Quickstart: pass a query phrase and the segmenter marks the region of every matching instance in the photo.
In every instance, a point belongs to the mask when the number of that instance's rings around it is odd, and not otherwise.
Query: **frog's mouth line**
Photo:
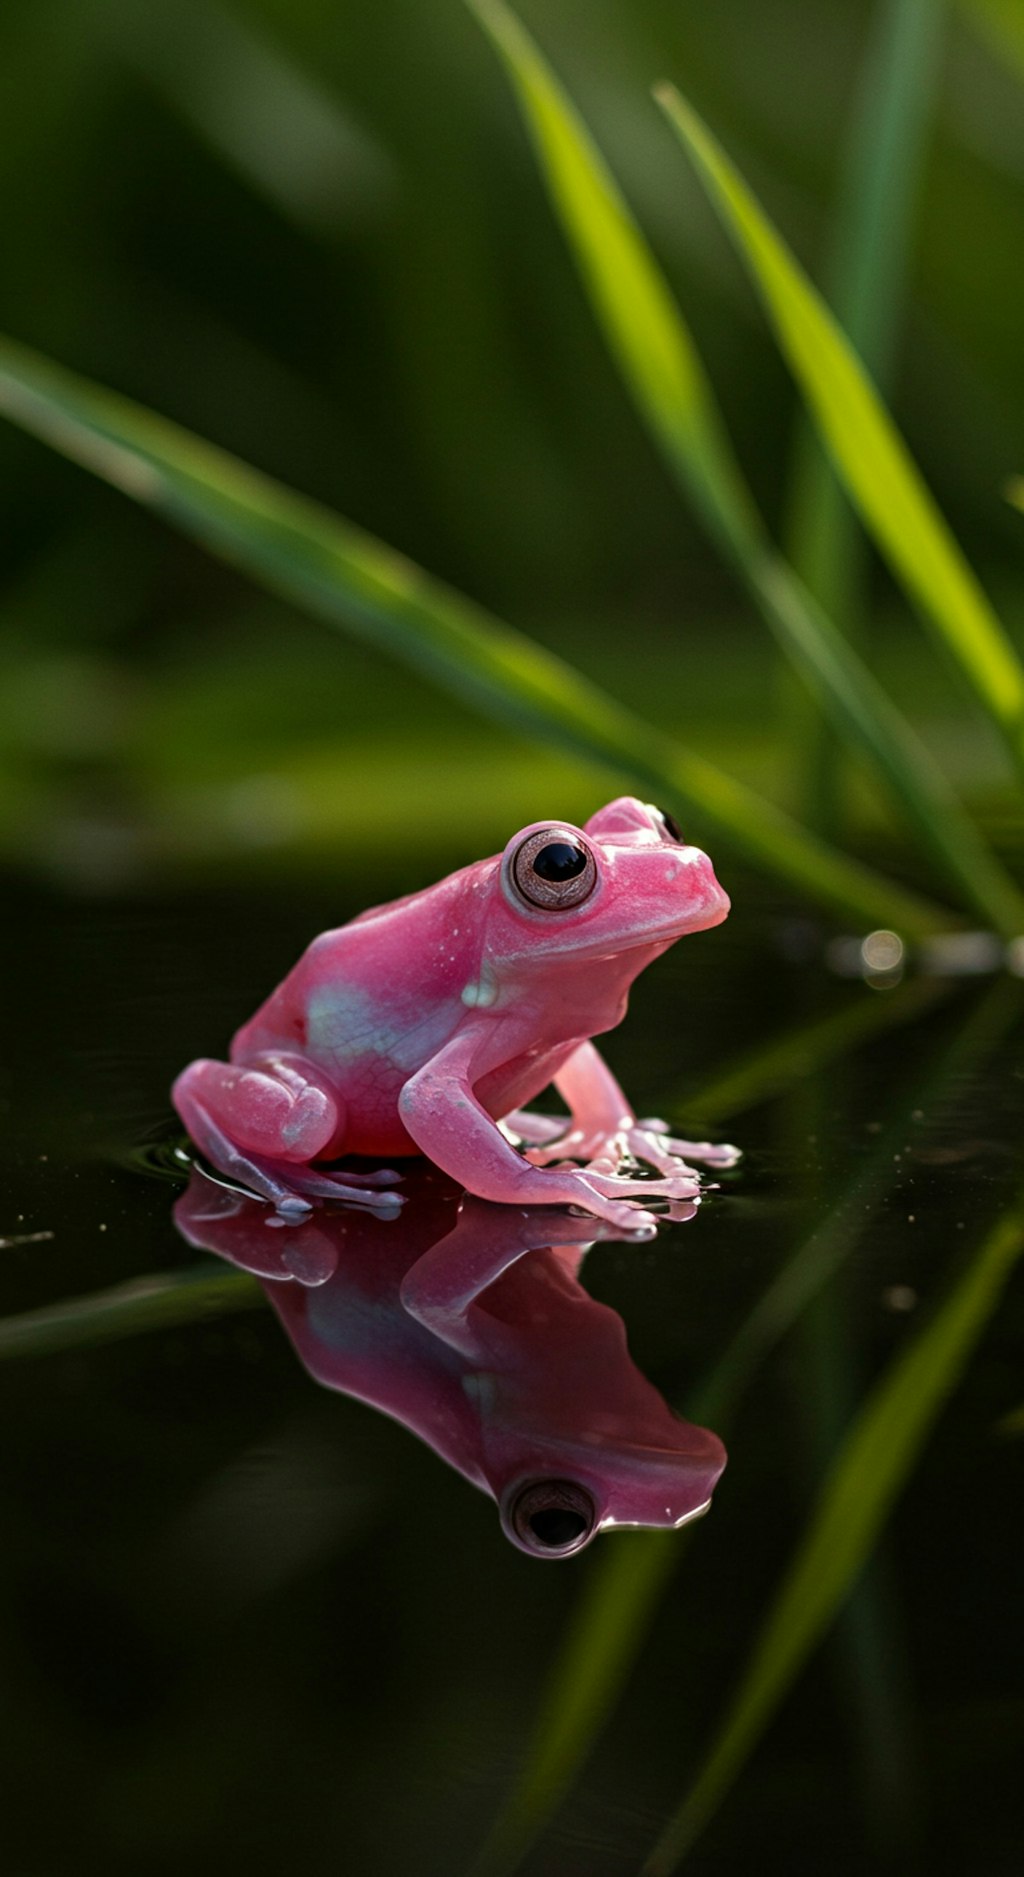
[[[681,1514],[678,1518],[659,1527],[652,1527],[650,1523],[640,1520],[617,1519],[610,1517],[602,1521],[598,1529],[602,1532],[650,1529],[677,1530],[706,1515],[712,1505],[712,1497],[709,1493],[709,1497],[696,1507]]]
[[[617,938],[604,934],[600,939],[596,935],[592,946],[575,938],[571,947],[573,958],[577,961],[616,957],[635,950],[646,950],[658,945],[669,946],[678,939],[691,933],[712,929],[725,921],[732,903],[720,888],[720,899],[700,909],[692,909],[689,916],[670,919],[651,925],[642,931],[634,929]],[[536,955],[566,955],[566,943],[552,930],[552,943],[546,946],[542,942],[536,945]]]

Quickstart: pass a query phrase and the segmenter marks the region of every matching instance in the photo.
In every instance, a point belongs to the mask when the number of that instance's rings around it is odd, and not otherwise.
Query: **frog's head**
[[[500,864],[500,903],[495,905],[491,937],[496,949],[546,959],[559,952],[581,957],[610,957],[636,948],[659,951],[684,934],[717,925],[726,917],[730,905],[704,852],[685,842],[673,818],[633,797],[621,797],[599,810],[582,828],[560,821],[535,823],[519,831],[507,845]]]
[[[582,1440],[575,1449],[569,1443],[561,1456],[563,1470],[514,1479],[498,1499],[502,1529],[514,1545],[534,1557],[553,1560],[571,1557],[587,1546],[599,1532],[620,1529],[678,1529],[703,1515],[709,1508],[714,1487],[727,1461],[723,1445],[711,1431],[679,1420],[662,1403],[657,1437],[590,1448]]]

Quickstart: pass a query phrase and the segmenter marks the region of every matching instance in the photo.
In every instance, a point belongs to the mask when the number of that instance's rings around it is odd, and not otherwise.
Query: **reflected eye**
[[[597,882],[597,867],[591,851],[577,838],[556,828],[533,833],[521,845],[512,859],[511,878],[520,897],[532,906],[544,909],[557,910],[575,907],[588,898]]]
[[[683,835],[675,819],[671,814],[664,811],[657,810],[666,832],[671,839],[681,845],[685,844]]]
[[[534,1555],[556,1557],[571,1555],[589,1541],[596,1529],[597,1515],[593,1500],[585,1490],[571,1481],[538,1481],[522,1488],[513,1501],[508,1514],[509,1525],[519,1543]]]

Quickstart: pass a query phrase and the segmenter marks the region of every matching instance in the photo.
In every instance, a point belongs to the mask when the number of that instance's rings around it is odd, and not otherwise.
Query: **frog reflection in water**
[[[681,935],[719,924],[730,907],[705,854],[683,843],[672,820],[630,796],[600,809],[581,830],[563,822],[535,824],[515,834],[502,855],[469,866],[422,892],[363,913],[344,927],[322,934],[232,1042],[229,1062],[195,1061],[177,1078],[173,1100],[192,1138],[215,1167],[293,1216],[316,1198],[341,1197],[393,1213],[401,1203],[395,1170],[327,1172],[321,1163],[343,1155],[400,1156],[421,1152],[475,1195],[520,1206],[572,1204],[629,1231],[654,1229],[643,1201],[696,1197],[700,1184],[685,1156],[729,1165],[736,1150],[673,1139],[660,1121],[640,1122],[589,1039],[621,1021],[633,979]],[[552,1082],[570,1110],[568,1119],[533,1114],[521,1108]],[[656,1178],[620,1170],[635,1160],[648,1164]]]
[[[705,1511],[726,1457],[715,1434],[677,1418],[631,1361],[620,1315],[588,1295],[576,1278],[585,1250],[596,1238],[617,1236],[615,1228],[569,1212],[512,1209],[465,1197],[433,1167],[410,1174],[410,1202],[399,1218],[382,1219],[363,1209],[323,1207],[292,1221],[196,1172],[175,1207],[176,1225],[190,1244],[216,1252],[259,1277],[304,1366],[321,1383],[375,1406],[413,1431],[468,1480],[497,1499],[505,1535],[532,1556],[560,1559],[581,1550],[598,1531],[621,1526],[679,1527]]]

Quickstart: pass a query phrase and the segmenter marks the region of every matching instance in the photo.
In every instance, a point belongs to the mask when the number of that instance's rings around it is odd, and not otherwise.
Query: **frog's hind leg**
[[[554,1077],[554,1085],[571,1112],[562,1121],[520,1110],[504,1118],[504,1130],[525,1143],[525,1157],[537,1165],[548,1165],[564,1157],[579,1160],[596,1173],[615,1173],[627,1159],[642,1162],[664,1176],[672,1199],[691,1200],[699,1195],[699,1177],[687,1161],[694,1158],[719,1167],[730,1167],[739,1156],[737,1148],[722,1144],[684,1141],[670,1135],[661,1119],[637,1120],[622,1089],[592,1043],[584,1042],[567,1058]]]
[[[498,1123],[501,1130],[507,1137],[531,1146],[542,1145],[563,1137],[573,1121],[570,1115],[549,1115],[527,1110],[513,1110]]]
[[[285,1213],[308,1211],[313,1198],[346,1200],[394,1213],[403,1200],[391,1189],[401,1176],[389,1169],[335,1175],[310,1163],[330,1150],[343,1136],[343,1112],[337,1096],[301,1056],[267,1055],[239,1065],[204,1059],[193,1062],[178,1078],[171,1093],[174,1104],[193,1141],[220,1172],[250,1188]]]

